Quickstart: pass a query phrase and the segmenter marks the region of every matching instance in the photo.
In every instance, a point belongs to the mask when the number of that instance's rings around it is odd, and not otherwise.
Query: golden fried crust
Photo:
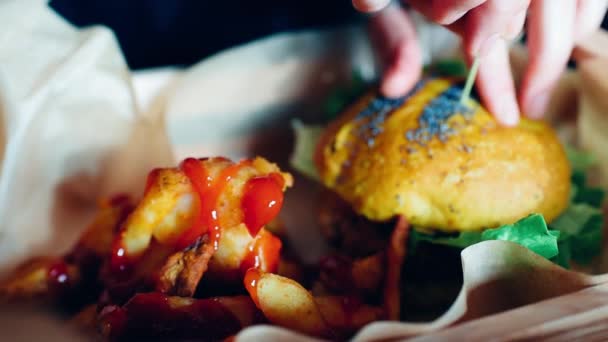
[[[429,141],[408,138],[407,132],[420,128],[419,121],[423,108],[453,85],[443,78],[428,81],[398,108],[389,113],[379,126],[382,132],[375,135],[369,133],[369,117],[363,118],[359,115],[376,95],[372,92],[347,109],[339,119],[332,123],[322,138],[316,152],[315,159],[322,182],[340,195],[353,206],[356,211],[371,220],[382,221],[403,214],[410,223],[418,227],[448,231],[471,231],[511,223],[531,213],[541,213],[549,222],[563,211],[567,205],[570,188],[570,169],[564,150],[552,128],[545,123],[525,120],[515,128],[500,127],[488,112],[476,103],[470,103],[473,112],[468,115],[456,114],[446,121],[453,134],[432,137]]]
[[[62,290],[64,285],[66,290],[76,286],[80,283],[81,276],[80,271],[76,266],[65,264],[65,283],[57,283],[49,274],[52,268],[59,263],[62,263],[61,258],[51,257],[38,257],[30,260],[19,266],[10,277],[0,284],[0,302],[7,300],[30,299],[38,298],[51,299],[57,299],[57,290]]]
[[[185,250],[177,252],[170,256],[160,270],[156,287],[158,292],[185,297],[192,297],[200,280],[207,269],[209,261],[213,255],[214,251],[214,246],[206,241],[201,241],[199,244]]]

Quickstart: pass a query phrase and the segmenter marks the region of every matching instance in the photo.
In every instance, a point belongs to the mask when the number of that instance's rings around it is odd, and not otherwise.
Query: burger
[[[564,267],[589,265],[600,252],[602,237],[602,191],[586,184],[585,172],[593,160],[589,156],[562,144],[553,128],[545,122],[523,119],[517,127],[502,127],[476,99],[461,101],[463,82],[457,78],[427,77],[420,81],[411,92],[402,98],[390,99],[382,97],[375,88],[358,97],[327,124],[314,126],[294,123],[297,142],[291,161],[294,167],[323,185],[324,190],[319,209],[319,220],[322,232],[336,253],[352,258],[361,258],[385,247],[397,220],[407,222],[410,230],[405,248],[407,255],[403,266],[401,319],[429,319],[445,311],[457,295],[462,279],[459,254],[462,249],[485,240],[504,240],[519,244]]]

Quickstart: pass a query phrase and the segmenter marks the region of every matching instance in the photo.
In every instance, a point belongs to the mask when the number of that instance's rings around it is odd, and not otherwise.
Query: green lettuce
[[[450,77],[465,78],[468,74],[468,68],[466,64],[463,59],[457,58],[453,58],[449,59],[441,59],[430,65],[425,67],[424,72],[440,76],[446,77]]]
[[[581,150],[579,150],[571,146],[567,145],[565,148],[566,154],[569,161],[574,174],[579,173],[584,173],[590,168],[596,164],[596,158],[591,154]]]
[[[347,87],[342,86],[335,89],[330,94],[326,100],[324,105],[325,119],[329,121],[333,120],[346,106],[362,95],[368,86],[368,83],[363,78],[360,72],[355,70],[353,72],[351,81]]]
[[[440,233],[426,233],[414,228],[409,235],[411,250],[415,250],[419,243],[424,241],[430,243],[452,247],[460,248],[462,249],[482,241],[481,238],[481,232],[461,232],[455,235],[451,235]]]
[[[296,170],[306,176],[314,180],[318,180],[318,174],[313,159],[315,149],[318,141],[325,127],[321,125],[307,125],[296,119],[292,121],[292,126],[295,136],[295,146],[290,158],[290,165]]]
[[[489,229],[479,232],[462,232],[452,236],[447,236],[440,234],[427,234],[414,229],[411,235],[411,243],[415,248],[420,241],[426,241],[431,243],[449,246],[459,248],[465,248],[476,243],[489,240],[501,240],[514,242],[523,246],[548,259],[555,257],[559,254],[558,243],[560,235],[559,231],[549,229],[542,215],[538,214],[533,214],[520,220],[513,224],[504,225],[494,229]]]
[[[558,245],[560,253],[553,261],[565,267],[569,267],[571,260],[583,265],[589,264],[601,251],[603,237],[602,236],[603,217],[602,206],[605,194],[602,189],[589,186],[586,179],[586,172],[597,162],[591,154],[576,149],[567,145],[566,150],[573,172],[571,178],[571,186],[570,205],[561,215],[550,224],[550,228],[561,232],[560,240]]]
[[[552,258],[558,255],[558,240],[560,235],[559,231],[549,229],[542,215],[538,214],[533,214],[513,224],[505,225],[495,229],[487,229],[481,233],[482,241],[491,240],[502,240],[517,243],[548,259]]]
[[[569,266],[568,260],[573,260],[580,264],[589,264],[595,256],[599,254],[601,250],[603,217],[601,209],[589,205],[584,203],[576,203],[569,206],[567,210],[554,221],[550,226],[551,228],[561,232],[560,241],[560,253],[566,253],[569,257],[561,257],[558,263],[563,266]]]

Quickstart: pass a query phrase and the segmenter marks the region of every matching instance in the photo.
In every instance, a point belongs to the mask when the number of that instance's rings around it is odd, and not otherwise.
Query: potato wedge
[[[252,299],[268,320],[272,323],[307,334],[322,337],[328,337],[333,335],[333,332],[325,321],[311,293],[296,282],[290,279],[274,274],[266,273],[254,268],[247,271],[245,278],[245,285]]]

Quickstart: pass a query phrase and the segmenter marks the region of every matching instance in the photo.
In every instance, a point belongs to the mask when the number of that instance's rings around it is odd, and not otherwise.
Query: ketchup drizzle
[[[231,165],[225,168],[215,180],[210,177],[207,171],[201,164],[199,160],[192,158],[188,158],[182,163],[181,168],[191,182],[199,198],[200,208],[197,214],[194,224],[178,239],[177,248],[180,249],[186,248],[196,241],[197,238],[206,232],[209,234],[209,240],[217,251],[221,235],[221,227],[217,207],[220,195],[230,181],[245,164],[245,162]]]
[[[269,175],[261,177],[255,177],[249,180],[246,185],[241,204],[244,216],[243,220],[252,236],[256,236],[260,229],[277,216],[281,209],[283,202],[283,191],[284,181],[282,176],[276,172]]]
[[[216,251],[219,247],[222,230],[218,209],[219,200],[222,193],[241,168],[252,163],[247,160],[225,167],[217,177],[212,177],[206,167],[202,164],[203,160],[192,158],[187,158],[180,164],[180,168],[189,180],[198,199],[199,207],[195,215],[192,225],[179,236],[174,247],[179,250],[184,249],[195,243],[200,236],[208,234],[209,241]],[[241,208],[243,212],[243,220],[252,236],[256,236],[262,227],[277,216],[283,204],[283,195],[284,179],[280,173],[273,173],[266,176],[252,178],[246,183],[241,201]],[[264,270],[271,271],[276,270],[281,246],[281,241],[268,232],[260,235],[249,247],[249,252],[241,265],[242,274],[250,267],[258,267],[263,264]],[[113,242],[110,266],[113,272],[119,276],[129,274],[133,266],[122,240],[122,235],[121,232]],[[149,191],[159,176],[160,169],[153,169],[148,176],[145,193]],[[216,161],[230,162],[227,158],[215,158]]]
[[[213,181],[205,168],[202,167],[201,163],[202,162],[195,158],[187,158],[181,163],[180,168],[189,180],[198,198],[200,207],[196,214],[193,225],[180,236],[177,243],[177,247],[181,249],[188,247],[192,243],[201,235],[205,233],[207,228],[206,223],[210,220],[205,216],[206,212],[203,207],[206,202],[206,194],[212,186]]]
[[[253,300],[257,307],[259,307],[259,300],[257,291],[257,287],[262,274],[258,268],[250,268],[246,273],[244,279],[244,283],[245,287],[249,294],[252,300]]]
[[[240,264],[240,269],[243,275],[251,268],[259,268],[263,271],[273,273],[277,271],[280,257],[280,251],[282,247],[282,243],[280,239],[275,236],[271,233],[265,230],[261,230],[254,240],[248,245],[248,252]]]
[[[48,270],[47,277],[47,283],[50,289],[57,291],[63,290],[69,286],[70,279],[67,266],[64,261],[58,261],[50,266]]]

